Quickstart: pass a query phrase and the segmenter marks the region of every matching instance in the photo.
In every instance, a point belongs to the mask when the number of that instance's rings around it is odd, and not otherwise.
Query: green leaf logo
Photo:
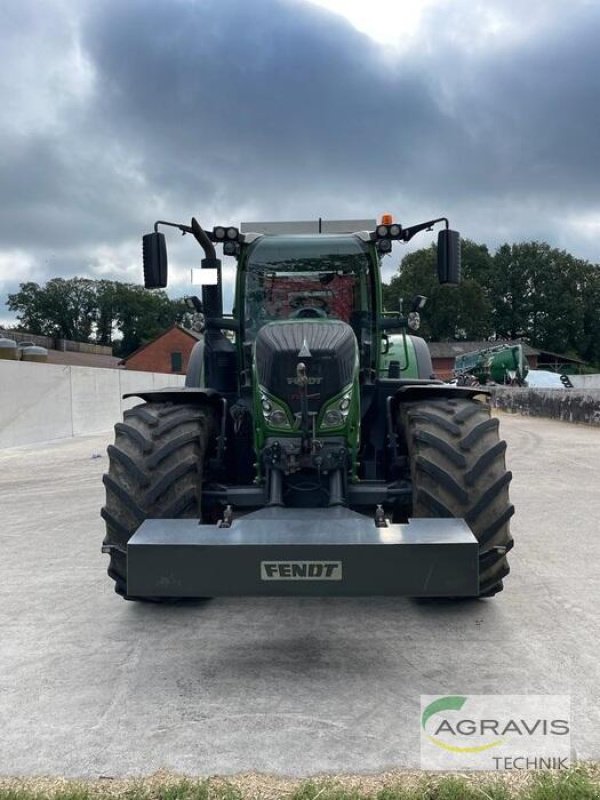
[[[434,701],[425,708],[422,715],[422,726],[423,730],[426,730],[426,724],[430,717],[441,711],[452,710],[461,710],[466,701],[467,698],[463,696],[445,696]]]
[[[430,703],[424,710],[422,714],[421,722],[423,730],[427,733],[426,728],[426,724],[433,715],[446,711],[456,711],[461,710],[466,702],[467,698],[463,696],[444,696]],[[479,753],[500,745],[503,743],[504,739],[498,739],[490,743],[482,745],[465,747],[449,744],[428,734],[427,737],[434,745],[451,752],[464,753]]]

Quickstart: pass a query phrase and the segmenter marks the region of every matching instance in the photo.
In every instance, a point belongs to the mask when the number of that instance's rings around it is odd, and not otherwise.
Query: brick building
[[[186,374],[189,358],[194,345],[203,337],[199,334],[176,324],[151,341],[143,345],[120,362],[126,369],[162,373]]]

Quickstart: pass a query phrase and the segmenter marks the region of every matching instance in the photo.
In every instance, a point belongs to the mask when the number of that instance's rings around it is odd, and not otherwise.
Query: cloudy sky
[[[463,235],[494,248],[503,242],[540,239],[597,263],[600,255],[600,2],[591,0],[241,0],[4,0],[0,36],[0,203],[0,321],[9,321],[4,299],[23,281],[78,275],[141,282],[141,236],[159,218],[187,222],[193,213],[207,227],[244,220],[371,217],[390,210],[405,225],[446,214]],[[193,241],[169,237],[174,297],[189,290],[188,272],[202,254]],[[385,265],[388,273],[396,267],[403,251],[399,245]],[[414,246],[429,244],[422,236]]]

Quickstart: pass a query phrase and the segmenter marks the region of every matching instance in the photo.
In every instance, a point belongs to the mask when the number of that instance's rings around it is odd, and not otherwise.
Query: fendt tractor
[[[104,551],[110,555],[109,573],[117,593],[131,600],[235,595],[404,595],[418,597],[490,597],[502,590],[512,543],[508,524],[514,510],[507,495],[511,474],[505,467],[505,443],[499,439],[498,420],[491,417],[485,388],[452,386],[435,378],[427,344],[414,334],[425,298],[417,295],[404,314],[383,311],[380,262],[396,241],[407,242],[417,233],[443,222],[437,242],[439,281],[452,285],[460,280],[460,237],[443,218],[404,228],[386,214],[379,225],[374,221],[244,224],[240,227],[217,226],[209,233],[193,218],[190,225],[159,221],[143,239],[144,279],[148,290],[167,286],[167,253],[163,225],[193,236],[205,252],[200,267],[202,298],[188,298],[204,331],[191,354],[184,386],[135,393],[143,402],[126,411],[110,447],[106,490]],[[223,252],[238,259],[233,314],[223,315],[222,274],[214,245],[223,245]],[[403,336],[398,358],[383,368],[393,333]]]

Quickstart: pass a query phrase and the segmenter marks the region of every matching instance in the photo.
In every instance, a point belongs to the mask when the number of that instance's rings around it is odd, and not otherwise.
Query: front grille
[[[340,321],[310,321],[277,322],[264,325],[256,336],[255,355],[259,383],[275,396],[285,400],[294,410],[298,410],[300,395],[296,379],[298,362],[304,362],[308,377],[309,410],[316,411],[328,400],[352,382],[357,355],[357,344],[355,334],[350,326]],[[310,352],[310,357],[299,356],[300,351],[306,346]]]

